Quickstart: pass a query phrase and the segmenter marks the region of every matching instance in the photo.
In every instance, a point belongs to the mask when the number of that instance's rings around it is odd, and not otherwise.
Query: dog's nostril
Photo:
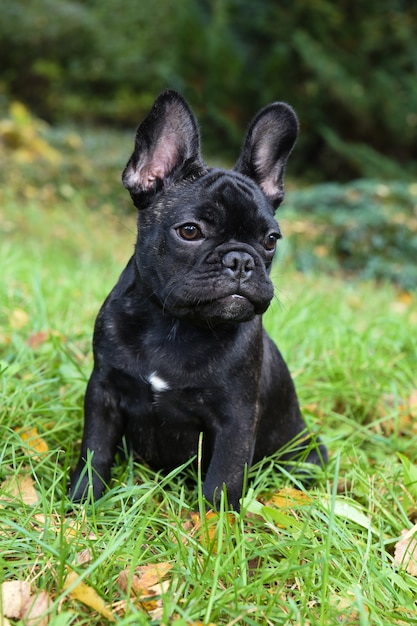
[[[251,255],[245,252],[233,251],[224,255],[222,260],[222,264],[228,269],[236,276],[249,275],[253,270],[255,266],[254,260]]]

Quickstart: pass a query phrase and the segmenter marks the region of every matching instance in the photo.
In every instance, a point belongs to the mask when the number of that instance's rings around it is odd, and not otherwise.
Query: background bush
[[[291,256],[300,271],[324,270],[328,273],[343,271],[345,275],[374,280],[391,281],[408,291],[417,288],[417,220],[416,216],[417,198],[417,185],[394,181],[388,185],[373,180],[361,180],[343,184],[327,183],[288,193],[283,214],[285,218],[285,233],[289,236]]]
[[[0,28],[0,93],[4,107],[12,98],[21,100],[40,117],[54,124],[69,120],[134,128],[160,90],[170,86],[181,90],[191,102],[199,116],[207,150],[228,160],[236,158],[243,129],[257,109],[275,99],[285,99],[295,107],[303,124],[300,142],[291,164],[292,172],[312,180],[347,180],[357,177],[412,177],[417,171],[417,55],[415,41],[417,10],[413,3],[396,0],[371,0],[365,3],[352,3],[345,0],[287,1],[258,0],[255,4],[249,0],[167,0],[157,3],[116,0],[83,2],[43,0],[0,0],[1,15]]]

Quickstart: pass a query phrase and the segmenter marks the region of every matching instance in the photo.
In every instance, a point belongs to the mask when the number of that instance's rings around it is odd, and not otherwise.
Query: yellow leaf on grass
[[[217,549],[216,540],[216,534],[218,531],[219,517],[220,519],[219,513],[210,510],[205,514],[203,520],[199,513],[192,513],[191,518],[192,524],[187,523],[183,525],[184,529],[188,531],[191,536],[199,540],[201,544],[207,547],[207,543],[215,553]],[[230,526],[233,522],[234,518],[233,514],[228,514],[225,518]]]
[[[410,307],[413,303],[414,299],[412,293],[406,291],[402,291],[398,293],[396,298],[392,302],[390,307],[392,311],[398,314],[404,314]]]
[[[408,305],[412,303],[413,301],[413,294],[407,291],[402,291],[398,294],[397,298],[399,301],[403,303]]]
[[[324,245],[318,245],[314,247],[314,251],[317,257],[322,258],[328,256],[329,256],[329,247]]]
[[[82,536],[87,536],[92,539],[96,539],[96,536],[88,531],[88,520],[84,509],[81,512],[81,517],[77,517],[76,519],[65,520],[65,529],[64,533],[67,538],[74,538]]]
[[[10,501],[17,499],[28,505],[35,505],[38,501],[38,495],[33,485],[33,479],[29,476],[11,476],[4,481],[0,487],[0,499]]]
[[[285,487],[274,493],[272,497],[267,504],[276,506],[279,508],[289,509],[293,509],[310,504],[312,501],[311,497],[306,493],[294,488],[289,487]]]
[[[212,511],[208,511],[205,515],[205,524],[203,523],[199,514],[197,513],[192,513],[191,516],[193,526],[192,530],[190,534],[194,536],[200,534],[204,537],[203,532],[210,543],[214,540],[216,532],[218,519],[218,514]]]
[[[402,538],[397,543],[395,547],[394,558],[394,562],[413,576],[417,576],[417,524],[410,529],[402,531]]]
[[[27,324],[29,320],[29,316],[24,310],[20,309],[15,309],[10,313],[9,318],[9,324],[14,330],[18,330],[22,328]]]
[[[110,621],[114,622],[115,619],[111,611],[107,606],[102,598],[98,595],[94,589],[82,581],[80,581],[69,591],[69,595],[80,602],[96,611]],[[75,572],[69,572],[64,583],[64,589],[69,589],[79,578]]]
[[[18,433],[25,444],[25,451],[27,451],[27,447],[31,451],[37,455],[42,454],[48,452],[48,446],[44,439],[40,436],[36,428],[24,429],[26,430],[15,429]]]
[[[85,537],[93,541],[97,539],[96,535],[93,531],[89,530],[87,517],[83,509],[81,519],[78,515],[77,519],[69,519],[67,515],[61,516],[57,514],[50,514],[46,515],[41,513],[36,513],[32,516],[31,521],[32,529],[43,534],[46,528],[62,536],[74,546],[74,540]],[[86,550],[84,550],[77,555],[79,565],[92,560],[92,555]]]

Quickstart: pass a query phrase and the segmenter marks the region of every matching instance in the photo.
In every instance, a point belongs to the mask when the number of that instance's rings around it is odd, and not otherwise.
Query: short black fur
[[[85,395],[85,423],[80,458],[71,481],[70,494],[75,501],[85,499],[89,484],[86,469],[87,455],[92,454],[92,490],[94,498],[99,498],[108,482],[115,454],[124,435],[135,455],[154,469],[171,470],[197,454],[199,438],[203,433],[204,496],[216,506],[221,489],[226,486],[229,505],[238,510],[246,467],[279,451],[305,431],[294,385],[283,358],[262,327],[262,316],[274,295],[269,273],[277,240],[282,236],[273,215],[283,198],[283,176],[286,162],[297,136],[298,124],[294,111],[286,104],[274,102],[256,116],[248,131],[239,160],[233,170],[209,169],[201,158],[198,125],[185,100],[173,90],[162,93],[137,131],[134,151],[124,171],[123,182],[138,209],[138,232],[135,252],[97,316],[93,341],[94,367]],[[307,463],[325,464],[328,453],[318,438],[314,446],[308,433],[303,443]]]

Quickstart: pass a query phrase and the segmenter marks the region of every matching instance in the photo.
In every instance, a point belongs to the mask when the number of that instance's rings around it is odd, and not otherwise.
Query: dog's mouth
[[[240,294],[236,293],[222,298],[217,301],[216,305],[222,312],[223,319],[239,322],[249,321],[254,318],[257,312],[257,308],[251,300]]]
[[[253,307],[253,304],[249,298],[237,293],[235,293],[230,295],[224,296],[217,299],[213,300],[213,304],[217,306],[228,308],[229,307],[234,308],[238,308],[250,306]]]
[[[207,303],[199,307],[199,316],[211,324],[228,323],[239,323],[252,320],[255,316],[257,311],[255,305],[246,297],[239,294],[231,294]]]
[[[224,296],[195,304],[187,310],[182,310],[180,316],[200,325],[208,325],[212,326],[224,323],[230,323],[235,324],[250,321],[258,314],[262,314],[266,309],[269,303],[265,303],[261,305],[250,300],[249,298],[238,293],[234,293]]]
[[[236,310],[251,308],[255,309],[253,302],[247,297],[237,293],[236,293],[220,298],[214,302],[227,310]]]

